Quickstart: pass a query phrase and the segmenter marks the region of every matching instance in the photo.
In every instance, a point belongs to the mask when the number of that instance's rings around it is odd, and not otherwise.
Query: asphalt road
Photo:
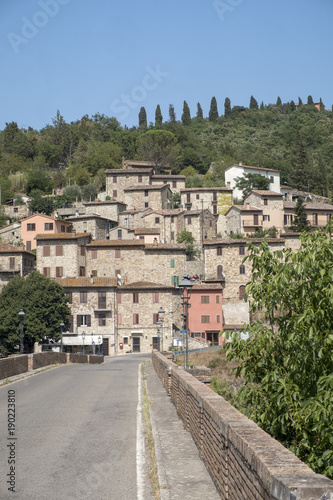
[[[137,444],[138,370],[139,364],[151,356],[138,354],[131,354],[123,357],[109,359],[103,365],[73,365],[58,367],[4,386],[0,388],[0,499],[45,500],[62,499],[137,500]],[[10,437],[8,429],[8,391],[15,391],[15,433]],[[9,490],[10,470],[9,458],[16,459],[11,479],[15,482],[15,493]],[[143,500],[150,497],[144,493],[144,485],[140,485]]]

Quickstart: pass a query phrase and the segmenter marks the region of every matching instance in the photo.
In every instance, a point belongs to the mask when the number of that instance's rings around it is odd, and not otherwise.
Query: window
[[[80,291],[80,303],[87,303],[87,291]]]
[[[61,245],[56,245],[56,256],[63,256],[63,246]]]
[[[117,231],[117,237],[118,239],[122,239],[122,231],[123,230],[119,229]]]
[[[113,183],[117,183],[117,176],[115,175],[113,175]]]
[[[36,230],[36,226],[35,223],[28,223],[27,226],[27,231],[34,231]]]
[[[10,269],[14,269],[15,267],[15,257],[10,257],[9,260],[9,265]]]
[[[218,247],[217,248],[217,256],[222,256],[222,247],[220,246]]]
[[[73,315],[70,315],[69,320],[70,325],[69,328],[69,332],[72,333],[73,333],[74,330],[73,325]]]
[[[142,183],[143,177],[142,179],[142,175],[138,175],[138,183]]]
[[[191,222],[191,217],[187,217],[187,224],[190,225],[191,225],[192,221]]]
[[[171,216],[170,221],[172,225],[174,222],[174,216]]]
[[[159,224],[160,222],[160,218],[159,217],[155,217],[155,224]]]
[[[139,314],[135,313],[133,315],[133,324],[139,324]]]
[[[171,285],[177,287],[179,286],[179,276],[171,276]]]
[[[45,257],[50,256],[50,246],[46,245],[48,246],[43,246],[43,256]]]
[[[80,266],[79,271],[79,276],[84,277],[85,275],[85,268],[84,266]]]
[[[210,219],[210,228],[212,228],[212,221]]]
[[[264,200],[264,205],[267,206],[268,204],[268,200],[269,199],[265,198],[264,198],[263,202]]]
[[[117,190],[113,190],[113,196],[112,194],[113,198],[117,198]]]
[[[176,181],[172,181],[172,186],[173,188],[177,188],[177,182]]]
[[[217,193],[215,192],[213,192],[213,201],[217,201]]]
[[[217,210],[217,206],[215,205],[213,205],[213,215],[217,215],[218,211]]]
[[[145,190],[144,192],[144,196],[147,197],[149,194],[148,190]]]
[[[44,226],[45,231],[49,230],[53,230],[53,223],[45,223]]]
[[[245,286],[243,285],[242,284],[239,288],[239,297],[240,299],[244,299],[245,293]]]
[[[159,303],[159,294],[158,292],[154,292],[153,295],[153,303]]]
[[[97,250],[92,250],[91,254],[91,258],[93,259],[97,259]]]
[[[147,208],[149,207],[149,203],[147,202],[145,202],[145,206],[144,204],[145,208]]]
[[[240,274],[244,275],[245,273],[245,266],[244,265],[240,265],[240,266],[239,270]]]
[[[133,303],[139,303],[139,296],[138,292],[134,292],[133,295]]]
[[[187,193],[187,203],[190,203],[191,199],[191,194],[189,193]]]
[[[316,226],[318,225],[318,214],[313,214],[312,217],[313,221],[313,225]]]
[[[98,321],[98,325],[101,326],[106,326],[106,314],[99,314]]]
[[[173,267],[171,268],[175,267],[175,260],[176,259],[172,258],[170,260],[170,267]]]
[[[129,219],[127,216],[124,220],[124,222],[125,226],[129,226]]]
[[[327,214],[326,216],[327,222],[331,222],[330,221],[332,217],[332,215],[331,214]]]
[[[199,200],[200,196],[199,198],[199,194],[196,194],[196,200]]]
[[[159,320],[159,315],[158,313],[154,313],[153,316],[153,324],[156,324]]]
[[[77,327],[84,326],[90,327],[91,325],[91,315],[77,315]]]
[[[61,225],[60,229],[61,231],[61,233],[65,233],[65,225]]]
[[[202,315],[201,318],[201,323],[204,324],[210,323],[210,316],[208,315]]]
[[[50,267],[45,267],[44,266],[43,271],[44,276],[50,277]]]
[[[18,213],[18,208],[16,207],[14,207],[14,213]]]
[[[72,292],[66,292],[66,295],[68,299],[68,304],[72,304]]]
[[[84,246],[80,246],[80,254],[81,256],[85,256],[85,247]]]
[[[201,304],[209,304],[210,302],[210,297],[206,295],[202,295],[201,298]]]
[[[216,295],[216,301],[217,305],[220,301],[219,298],[220,300],[220,296],[218,295]]]
[[[223,267],[222,265],[218,265],[217,268],[217,278],[219,279],[223,278]]]
[[[170,237],[173,242],[175,238],[175,234],[174,231],[171,231]]]
[[[220,323],[220,315],[216,315],[216,323]]]
[[[62,277],[63,275],[63,267],[56,267],[56,277]]]
[[[263,221],[270,221],[270,215],[263,215]]]
[[[240,246],[239,249],[239,255],[245,255],[245,246]]]
[[[123,342],[124,344],[128,344],[128,337],[123,337]]]
[[[26,250],[30,251],[31,249],[31,241],[26,241]]]
[[[118,326],[119,325],[123,324],[122,323],[122,314],[118,314],[117,317]]]
[[[106,293],[105,291],[101,291],[99,292],[98,293],[98,308],[101,309],[106,309]]]
[[[259,223],[259,217],[256,213],[254,216],[253,214],[253,223],[256,227]]]
[[[144,240],[144,236],[140,235],[142,236],[139,236],[140,241],[141,240]]]
[[[91,273],[91,277],[97,277],[97,270],[92,270]]]
[[[119,249],[115,249],[115,258],[121,258],[121,250]]]

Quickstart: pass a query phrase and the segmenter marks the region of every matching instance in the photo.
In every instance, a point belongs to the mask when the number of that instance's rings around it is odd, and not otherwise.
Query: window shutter
[[[91,327],[91,315],[87,315],[87,327]]]
[[[69,318],[70,325],[69,328],[69,332],[72,333],[73,333],[73,315],[70,315]]]
[[[77,326],[80,327],[81,325],[82,318],[81,315],[77,315]]]

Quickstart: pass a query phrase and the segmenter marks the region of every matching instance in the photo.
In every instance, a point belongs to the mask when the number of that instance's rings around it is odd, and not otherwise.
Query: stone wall
[[[0,360],[0,380],[16,375],[23,373],[28,371],[28,356],[23,355],[19,356],[5,358]]]
[[[32,354],[33,359],[33,363],[32,366],[33,370],[50,365],[57,364],[65,364],[67,360],[67,358],[66,353],[54,352],[46,352],[42,353]]]
[[[184,423],[185,428],[189,430],[204,462],[223,500],[245,499],[250,500],[326,500],[333,499],[333,481],[315,473],[288,450],[261,429],[208,387],[154,350],[152,358],[154,367]]]

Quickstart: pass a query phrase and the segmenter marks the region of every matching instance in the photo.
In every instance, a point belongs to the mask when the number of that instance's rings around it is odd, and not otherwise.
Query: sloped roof
[[[280,193],[269,190],[253,190],[245,197],[247,198],[251,193],[255,193],[262,196],[277,196],[281,197],[284,196]]]
[[[0,253],[14,253],[12,252],[19,253],[27,253],[35,257],[35,254],[26,250],[22,247],[20,247],[4,242],[2,243],[0,243]]]
[[[124,285],[117,287],[120,289],[118,290],[137,289],[148,289],[146,290],[153,289],[174,289],[174,287],[170,285],[158,284],[153,282],[143,281],[137,281],[139,282],[135,282]]]
[[[54,240],[59,239],[64,240],[77,239],[89,236],[91,236],[91,233],[78,233],[73,232],[69,233],[61,233],[41,234],[37,234],[35,237],[36,240]]]
[[[124,189],[124,192],[131,191],[160,191],[164,189],[169,189],[171,188],[167,185],[169,184],[160,184],[150,185],[138,184],[140,185],[130,186]]]
[[[60,284],[64,287],[113,287],[117,286],[117,278],[101,277],[95,277],[91,278],[85,277],[74,277],[72,278],[55,278],[52,279]]]
[[[267,168],[253,166],[243,165],[235,164],[225,169],[228,170],[233,167],[245,168],[249,169],[253,169],[261,171],[270,171],[280,173],[278,170]]]
[[[170,209],[156,210],[152,210],[150,211],[142,217],[145,217],[153,214],[165,216],[175,216],[185,212],[185,210],[181,208],[176,208],[178,209]]]
[[[140,228],[135,228],[134,230],[134,234],[160,234],[160,229],[156,228],[147,228],[144,227]]]
[[[86,246],[87,248],[100,247],[144,247],[144,243],[140,240],[134,239],[121,239],[113,240],[101,239],[97,239],[92,241],[87,245]]]
[[[119,169],[109,169],[105,171],[106,174],[115,175],[120,175],[124,174],[126,175],[131,174],[136,175],[145,174],[149,174],[153,171],[153,166],[150,168],[131,168],[131,167]]]

